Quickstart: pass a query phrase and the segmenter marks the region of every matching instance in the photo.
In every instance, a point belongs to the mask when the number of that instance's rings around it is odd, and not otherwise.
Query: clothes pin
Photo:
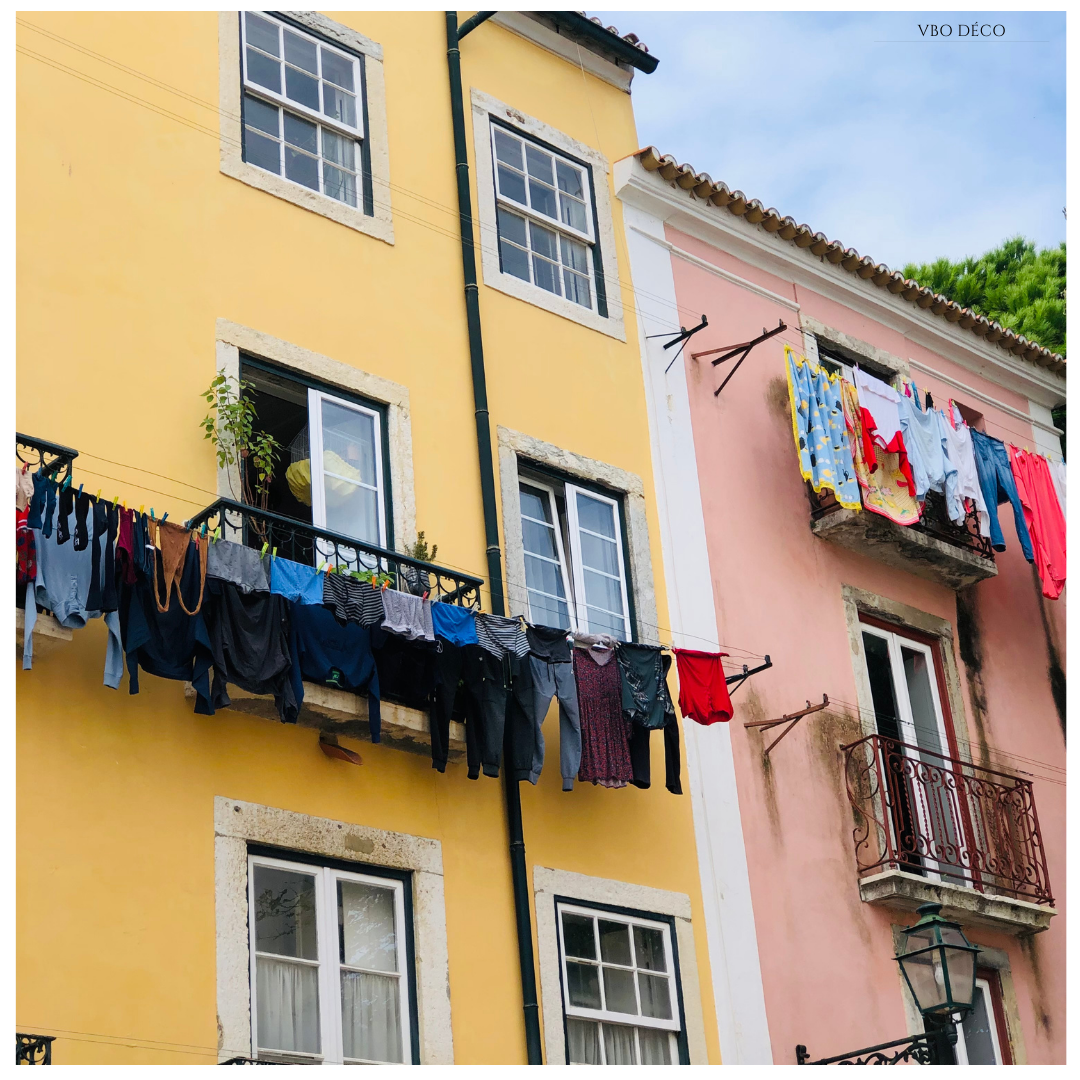
[[[272,557],[275,558],[277,557],[277,547],[275,546],[272,550]]]
[[[261,556],[265,556],[269,547],[268,542],[264,542],[261,552]]]
[[[319,565],[317,569],[317,574],[322,573],[327,564],[324,559]]]
[[[103,489],[98,489],[95,498],[96,500],[100,500],[101,494],[101,490]]]
[[[84,485],[81,482],[77,493],[77,497],[81,497],[83,490]]]
[[[142,516],[144,512],[145,506],[145,504],[141,504],[139,508],[139,515]]]

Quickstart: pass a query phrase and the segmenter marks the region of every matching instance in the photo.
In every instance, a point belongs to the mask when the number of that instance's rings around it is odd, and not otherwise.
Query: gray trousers
[[[560,720],[560,767],[563,791],[572,791],[581,760],[581,740],[578,698],[572,663],[552,663],[530,655],[522,661],[520,675],[515,679],[508,715],[515,778],[536,784],[543,767],[545,748],[542,726],[553,697],[558,696]]]

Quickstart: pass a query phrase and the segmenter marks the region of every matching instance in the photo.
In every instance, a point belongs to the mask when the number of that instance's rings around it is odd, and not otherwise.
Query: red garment
[[[34,582],[36,578],[36,551],[33,532],[27,525],[28,509],[16,510],[17,570],[17,582]]]
[[[863,439],[864,459],[872,473],[878,467],[875,448],[879,447],[886,452],[898,454],[898,467],[903,477],[902,483],[906,484],[909,492],[913,494],[916,489],[902,434],[899,430],[894,434],[890,442],[886,444],[882,436],[877,433],[877,424],[869,410],[860,406],[863,424]]]
[[[133,548],[133,524],[135,512],[123,506],[119,512],[119,523],[116,553],[117,575],[125,583],[129,585],[135,584],[137,579]]]
[[[1047,461],[1043,456],[1018,449],[1010,444],[1008,448],[1013,475],[1024,512],[1025,521],[1031,538],[1044,597],[1057,600],[1063,590],[1066,579],[1066,525]]]
[[[679,706],[683,714],[703,725],[731,721],[733,710],[721,661],[726,654],[674,649],[679,672]]]

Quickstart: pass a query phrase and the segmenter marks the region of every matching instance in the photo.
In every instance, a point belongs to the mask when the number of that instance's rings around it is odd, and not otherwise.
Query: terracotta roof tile
[[[896,271],[834,241],[772,208],[766,209],[758,199],[751,199],[685,164],[679,165],[671,155],[663,155],[654,147],[646,147],[635,155],[647,171],[656,172],[664,179],[694,193],[697,197],[761,227],[766,231],[854,274],[921,308],[941,317],[1030,362],[1063,376],[1066,368],[1065,358],[934,292]]]

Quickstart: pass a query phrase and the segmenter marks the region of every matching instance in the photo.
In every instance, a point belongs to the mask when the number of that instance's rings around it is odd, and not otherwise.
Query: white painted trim
[[[633,155],[613,163],[616,196],[681,231],[716,246],[758,268],[816,292],[911,339],[956,364],[1050,407],[1065,397],[1065,379],[1022,360],[935,315],[917,307],[827,261],[729,213],[697,198],[690,192],[646,170]]]
[[[386,405],[394,522],[394,550],[401,551],[416,540],[415,494],[409,389],[405,386],[220,317],[216,323],[217,371],[231,378],[239,378],[239,353],[243,351],[293,370],[300,376],[309,376]],[[234,470],[218,470],[218,493],[223,497],[239,499],[239,479]]]
[[[797,312],[800,310],[800,305],[793,300],[765,288],[730,272],[675,245],[664,239],[649,236],[650,241],[664,247],[673,255],[728,282],[736,285],[763,298],[779,304]],[[630,226],[637,231],[642,231]]]
[[[370,157],[373,195],[373,216],[365,215],[361,207],[353,207],[244,161],[242,156],[240,19],[237,11],[219,11],[219,56],[220,172],[285,201],[390,244],[394,243],[392,216],[385,88],[381,48],[350,29],[313,13],[293,13],[298,22],[348,47],[364,53],[368,124],[365,133]]]
[[[629,94],[634,71],[632,67],[624,68],[579,45],[536,20],[528,12],[506,11],[496,13],[490,20],[495,24],[530,41],[569,62],[578,70],[582,69]]]
[[[355,52],[362,53],[374,61],[381,64],[383,60],[383,51],[381,46],[357,31],[334,21],[314,11],[283,11],[279,14],[306,27],[312,31]]]
[[[471,94],[477,201],[477,218],[482,274],[485,285],[619,340],[626,341],[608,176],[610,168],[606,158],[597,150],[573,139],[547,124],[526,115],[474,87]],[[608,317],[604,319],[595,309],[589,309],[501,271],[498,244],[495,183],[490,130],[490,116],[498,116],[524,137],[532,136],[548,143],[560,151],[591,165],[603,276],[606,286]],[[596,282],[593,276],[590,286],[595,293]]]
[[[425,1064],[453,1064],[453,1043],[449,991],[449,973],[441,843],[433,840],[216,796],[214,802],[218,1042],[218,1061],[251,1054],[250,971],[248,927],[248,843],[264,844],[323,857],[412,871],[415,962],[421,1062]]]
[[[558,937],[555,896],[672,916],[675,920],[685,1026],[691,1065],[707,1065],[708,1060],[690,901],[687,894],[544,867],[533,868],[533,881],[546,1060],[548,1065],[562,1065],[566,1059]]]
[[[590,632],[590,627],[586,594],[584,555],[581,534],[582,528],[577,501],[579,494],[611,507],[614,526],[623,623],[623,640],[630,640],[631,622],[625,568],[625,555],[622,542],[622,515],[617,501],[592,490],[585,489],[567,482],[565,486],[569,536],[572,556],[572,567],[575,584],[574,597],[577,609],[577,626],[585,632]],[[606,614],[617,614],[599,608]],[[594,633],[607,631],[597,628]]]
[[[624,208],[632,276],[638,293],[639,336],[648,410],[670,621],[675,645],[698,649],[714,648],[719,639],[713,591],[701,588],[703,578],[710,580],[709,560],[684,364],[674,364],[666,375],[668,360],[659,341],[645,336],[679,329],[674,322],[676,295],[669,250],[665,247],[663,222],[632,205]],[[729,1065],[773,1064],[729,725],[720,723],[707,728],[688,722],[683,725],[713,988],[722,1059]]]
[[[519,457],[527,468],[529,462],[545,465],[571,478],[578,478],[623,494],[623,501],[631,580],[628,585],[633,591],[638,641],[658,644],[655,588],[643,483],[637,475],[501,426],[497,430],[506,574],[507,608],[512,615],[527,611],[527,599],[521,519]]]

